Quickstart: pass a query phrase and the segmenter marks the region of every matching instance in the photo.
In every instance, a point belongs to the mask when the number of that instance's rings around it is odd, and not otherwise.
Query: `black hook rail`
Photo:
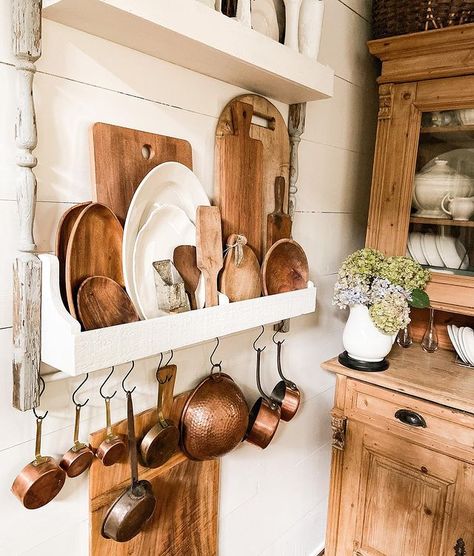
[[[114,372],[115,368],[116,367],[112,366],[111,370],[101,385],[99,389],[99,392],[101,396],[104,400],[109,400],[113,398],[117,393],[117,389],[112,394],[108,396],[103,393],[103,389],[105,385],[111,377]]]
[[[135,385],[132,390],[128,390],[125,386],[125,381],[133,370],[135,365],[135,362],[133,361],[132,360],[131,367],[127,373],[125,375],[122,380],[121,385],[124,392],[128,395],[130,395],[135,391],[136,387]]]
[[[81,404],[77,401],[75,397],[78,392],[88,379],[90,373],[86,373],[85,377],[83,380],[74,391],[72,394],[72,400],[76,408],[81,408],[85,406],[89,401],[88,397],[85,402]]]

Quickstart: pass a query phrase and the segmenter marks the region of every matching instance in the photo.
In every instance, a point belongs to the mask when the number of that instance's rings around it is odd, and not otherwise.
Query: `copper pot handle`
[[[106,397],[104,400],[105,400],[106,423],[106,438],[113,438],[113,432],[111,420],[111,404],[110,397]]]
[[[297,390],[297,388],[296,384],[289,380],[285,377],[282,371],[281,360],[281,351],[283,342],[278,340],[277,345],[277,367],[278,373],[281,378],[289,388],[293,390]]]
[[[261,385],[260,373],[261,361],[261,354],[264,349],[256,348],[257,355],[256,374],[256,379],[257,387],[262,397],[269,405],[272,410],[276,409],[278,406],[276,402],[269,396],[265,393]]]
[[[81,408],[82,406],[77,404],[75,410],[74,436],[73,440],[74,442],[73,449],[74,451],[78,451],[87,446],[83,443],[79,441],[80,419]]]
[[[33,462],[33,465],[37,466],[50,460],[50,458],[41,455],[41,450],[42,428],[42,418],[36,418],[36,426],[35,449],[35,458]]]
[[[130,457],[131,478],[132,482],[132,491],[136,486],[139,481],[138,476],[137,447],[137,443],[135,434],[134,419],[133,405],[132,398],[132,392],[127,390],[127,412],[128,434]]]

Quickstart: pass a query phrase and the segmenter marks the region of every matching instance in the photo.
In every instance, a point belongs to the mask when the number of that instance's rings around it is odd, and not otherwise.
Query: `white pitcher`
[[[447,215],[451,216],[454,220],[467,221],[471,218],[474,213],[474,197],[452,197],[449,193],[444,196],[441,205],[442,209]],[[448,209],[445,204],[447,202]]]

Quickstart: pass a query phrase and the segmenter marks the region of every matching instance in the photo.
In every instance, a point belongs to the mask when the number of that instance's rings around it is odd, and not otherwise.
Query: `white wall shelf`
[[[194,0],[43,0],[43,16],[49,19],[223,81],[289,104],[311,101],[333,96],[334,76],[333,70],[217,12]]]
[[[316,287],[310,282],[307,289],[264,297],[180,314],[90,331],[81,331],[80,323],[68,313],[63,304],[59,289],[59,263],[57,257],[44,253],[40,256],[42,263],[42,317],[41,332],[42,362],[71,376],[94,371],[134,360],[146,358],[168,350],[181,348],[263,325],[314,312],[316,303]]]

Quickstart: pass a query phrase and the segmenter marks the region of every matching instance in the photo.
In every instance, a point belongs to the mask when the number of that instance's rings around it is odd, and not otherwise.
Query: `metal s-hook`
[[[173,350],[171,348],[170,352],[170,356],[166,364],[166,366],[168,366],[173,358],[174,354]]]
[[[135,391],[136,387],[136,386],[131,390],[127,390],[125,386],[125,381],[128,377],[134,368],[135,363],[136,362],[132,361],[131,367],[122,380],[121,385],[124,392],[129,395],[133,393]]]
[[[280,324],[276,330],[272,337],[272,340],[275,345],[279,345],[283,344],[285,340],[276,341],[275,338],[278,335],[276,334],[282,333],[282,331],[284,324],[282,320],[280,323]]]
[[[113,398],[117,393],[116,389],[113,394],[109,396],[104,395],[103,390],[103,388],[110,378],[114,372],[115,368],[113,365],[110,372],[107,376],[101,385],[99,389],[99,392],[101,396],[104,400],[109,400]]]
[[[81,403],[77,402],[75,397],[77,393],[85,383],[88,379],[89,373],[86,373],[86,375],[84,379],[78,386],[74,391],[72,394],[72,400],[76,408],[81,408],[85,406],[89,401],[89,397],[84,403]]]
[[[40,383],[40,390],[39,397],[40,399],[45,390],[46,385],[44,380],[42,376],[39,377]],[[41,421],[48,415],[49,411],[48,409],[42,416],[37,415],[36,408],[33,408],[33,412],[35,417],[37,421]]]
[[[265,350],[266,349],[266,345],[262,348],[257,348],[256,345],[257,342],[261,337],[264,333],[265,329],[264,325],[261,326],[262,329],[260,333],[254,341],[253,344],[253,349],[258,352],[261,352]]]
[[[220,376],[222,372],[222,360],[218,363],[214,362],[213,358],[220,344],[220,340],[217,336],[216,339],[216,344],[210,355],[209,360],[211,364],[211,368],[210,373],[212,377],[215,368],[219,369],[216,375],[214,376],[220,377]]]

